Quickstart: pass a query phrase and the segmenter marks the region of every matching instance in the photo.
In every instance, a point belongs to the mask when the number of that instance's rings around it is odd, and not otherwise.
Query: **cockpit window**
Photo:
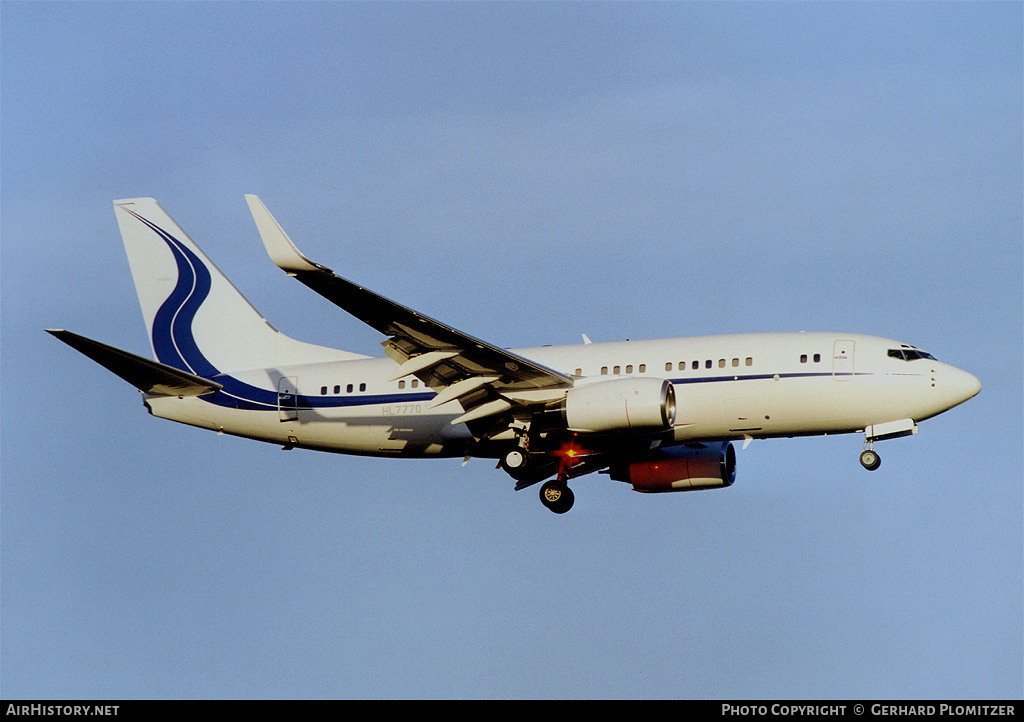
[[[901,348],[899,349],[892,349],[888,350],[888,356],[894,358],[906,361],[912,361],[920,359],[926,359],[937,360],[931,354],[919,349],[909,348]]]

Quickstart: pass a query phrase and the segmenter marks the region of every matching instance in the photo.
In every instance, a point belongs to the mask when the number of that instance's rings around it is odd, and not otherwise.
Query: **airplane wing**
[[[390,338],[382,344],[387,355],[399,364],[391,380],[413,375],[438,392],[432,406],[458,399],[465,412],[451,423],[466,423],[499,415],[517,406],[543,404],[561,399],[573,383],[572,377],[469,335],[386,298],[336,275],[329,269],[306,258],[296,247],[257,196],[245,196],[268,253],[277,266],[338,306]]]

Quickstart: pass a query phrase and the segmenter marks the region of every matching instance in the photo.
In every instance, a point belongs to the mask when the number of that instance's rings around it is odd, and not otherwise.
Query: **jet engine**
[[[654,431],[671,428],[675,421],[676,403],[673,385],[667,380],[651,378],[630,378],[607,381],[601,381],[570,389],[567,393],[562,410],[568,430],[582,432]]]
[[[692,444],[667,448],[659,451],[657,455],[641,461],[628,462],[610,467],[611,479],[632,483],[634,490],[647,493],[684,491],[728,487],[735,481],[736,469],[735,451],[730,442],[717,442],[709,444]]]

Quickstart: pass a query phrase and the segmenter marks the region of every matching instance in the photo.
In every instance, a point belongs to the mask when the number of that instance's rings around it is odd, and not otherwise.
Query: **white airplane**
[[[568,481],[599,470],[641,492],[670,492],[728,487],[735,481],[735,440],[863,432],[862,466],[873,471],[881,464],[873,442],[918,433],[918,423],[968,400],[980,391],[979,379],[911,345],[882,338],[844,333],[766,333],[599,343],[507,350],[473,337],[343,279],[302,255],[258,198],[248,194],[247,201],[269,256],[279,268],[386,336],[383,359],[299,342],[275,330],[245,299],[153,198],[117,200],[114,205],[156,362],[60,329],[49,332],[138,388],[151,415],[215,431],[296,448],[385,457],[480,457],[494,459],[516,482],[516,491],[541,482],[540,499],[549,510],[564,514],[574,503]]]

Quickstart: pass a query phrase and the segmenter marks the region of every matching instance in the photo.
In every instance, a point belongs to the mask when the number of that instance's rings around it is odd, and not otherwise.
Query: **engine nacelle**
[[[730,442],[717,442],[709,444],[696,444],[666,448],[652,459],[627,463],[611,469],[612,479],[631,483],[636,491],[649,493],[685,491],[727,487],[734,483],[736,472],[735,450]]]
[[[601,381],[570,389],[565,398],[563,411],[568,430],[583,432],[609,432],[643,430],[647,431],[669,429],[675,423],[676,403],[673,385],[667,380],[651,378],[628,378],[608,381]]]

